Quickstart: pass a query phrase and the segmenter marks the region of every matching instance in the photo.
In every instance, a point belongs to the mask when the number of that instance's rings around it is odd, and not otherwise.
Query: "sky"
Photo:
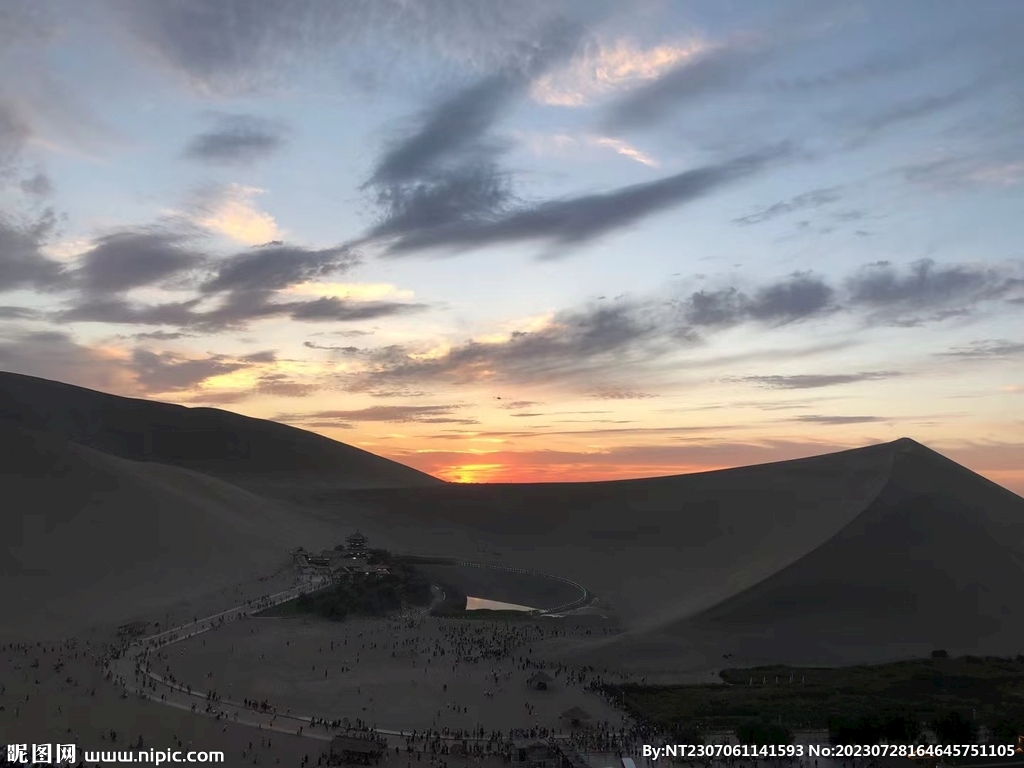
[[[544,482],[670,475],[795,458],[909,437],[1024,495],[1024,7],[1018,1],[776,2],[629,0],[260,0],[6,0],[0,7],[0,368],[124,395],[226,410],[296,425],[457,482]]]

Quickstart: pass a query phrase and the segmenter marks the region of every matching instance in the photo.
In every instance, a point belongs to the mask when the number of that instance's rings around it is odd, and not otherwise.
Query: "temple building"
[[[346,539],[347,550],[350,556],[362,556],[365,554],[368,541],[367,537],[357,530]]]

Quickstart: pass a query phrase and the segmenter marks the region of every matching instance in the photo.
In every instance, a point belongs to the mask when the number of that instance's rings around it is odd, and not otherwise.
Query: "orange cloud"
[[[672,68],[692,58],[707,49],[707,43],[695,40],[680,44],[665,44],[645,49],[638,47],[632,40],[620,39],[610,46],[599,45],[591,47],[561,70],[540,77],[532,84],[531,95],[537,101],[549,105],[575,107],[584,105],[606,92],[656,78]]]

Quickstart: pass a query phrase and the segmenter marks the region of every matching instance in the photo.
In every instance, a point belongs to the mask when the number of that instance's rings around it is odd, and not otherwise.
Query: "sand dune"
[[[459,554],[537,569],[576,580],[597,593],[636,629],[652,629],[706,609],[762,581],[819,546],[854,519],[885,485],[892,454],[885,445],[813,458],[709,473],[644,480],[569,484],[449,486],[398,491],[370,490],[335,495],[331,498],[359,502],[375,510],[378,522],[409,547],[433,554]]]
[[[442,484],[439,480],[411,468],[314,433],[213,408],[193,408],[145,400],[120,397],[34,377],[0,371],[0,420],[29,428],[62,434],[73,442],[124,458],[173,464],[245,484],[251,482],[263,488],[287,481],[326,487],[388,487]]]
[[[423,548],[475,544],[480,551],[500,552],[500,560],[571,577],[593,589],[628,622],[628,632],[603,648],[570,648],[565,653],[652,673],[694,672],[747,662],[848,663],[921,654],[941,646],[959,652],[1017,653],[1024,649],[1024,614],[1015,593],[1024,575],[1024,500],[909,439],[801,460],[678,477],[608,483],[462,487],[358,492],[351,495],[377,509],[398,530],[416,530],[415,540]]]
[[[625,636],[559,652],[660,673],[695,672],[748,662],[841,663],[919,654],[941,646],[953,652],[1015,653],[1024,649],[1024,614],[1015,591],[1024,575],[1024,500],[909,439],[805,459],[683,476],[597,483],[450,485],[354,448],[287,427],[219,411],[129,400],[13,374],[0,374],[0,494],[19,503],[4,515],[3,605],[5,615],[52,626],[88,620],[118,622],[205,594],[287,562],[288,548],[333,546],[355,525],[384,547],[533,569],[581,583],[626,626]],[[524,602],[493,593],[482,576],[479,585],[461,585],[476,597]]]
[[[195,603],[240,581],[252,580],[288,563],[288,547],[315,541],[336,542],[348,531],[341,516],[333,523],[292,511],[210,476],[153,462],[133,462],[68,442],[63,436],[24,429],[0,422],[0,495],[3,499],[2,538],[5,546],[0,555],[0,633],[4,635],[30,637],[39,633],[67,635],[85,626],[114,625],[137,618],[152,617],[173,606]]]

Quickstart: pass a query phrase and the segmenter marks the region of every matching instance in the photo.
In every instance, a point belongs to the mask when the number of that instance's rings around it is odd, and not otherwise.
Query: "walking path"
[[[201,715],[273,732],[295,735],[327,742],[340,730],[314,722],[320,719],[305,715],[260,710],[244,703],[220,697],[212,698],[210,692],[196,690],[150,670],[148,661],[150,652],[201,634],[233,621],[248,617],[326,586],[330,580],[324,577],[317,577],[275,594],[248,601],[244,604],[131,642],[124,648],[119,656],[108,663],[106,673],[125,689],[124,697],[131,695]],[[564,606],[537,612],[544,615],[577,607],[592,599],[584,587],[570,580],[536,571],[495,564],[485,564],[451,559],[454,564],[471,567],[491,568],[549,578],[572,585],[581,591],[582,597]],[[384,728],[374,728],[375,733],[389,738],[389,747],[404,746],[406,738],[412,736],[413,732]],[[433,600],[427,608],[411,611],[405,615],[426,613],[443,601],[445,594],[438,586],[432,584]],[[462,741],[486,741],[487,737],[442,736],[441,738]],[[569,735],[557,734],[552,738],[567,739]]]

